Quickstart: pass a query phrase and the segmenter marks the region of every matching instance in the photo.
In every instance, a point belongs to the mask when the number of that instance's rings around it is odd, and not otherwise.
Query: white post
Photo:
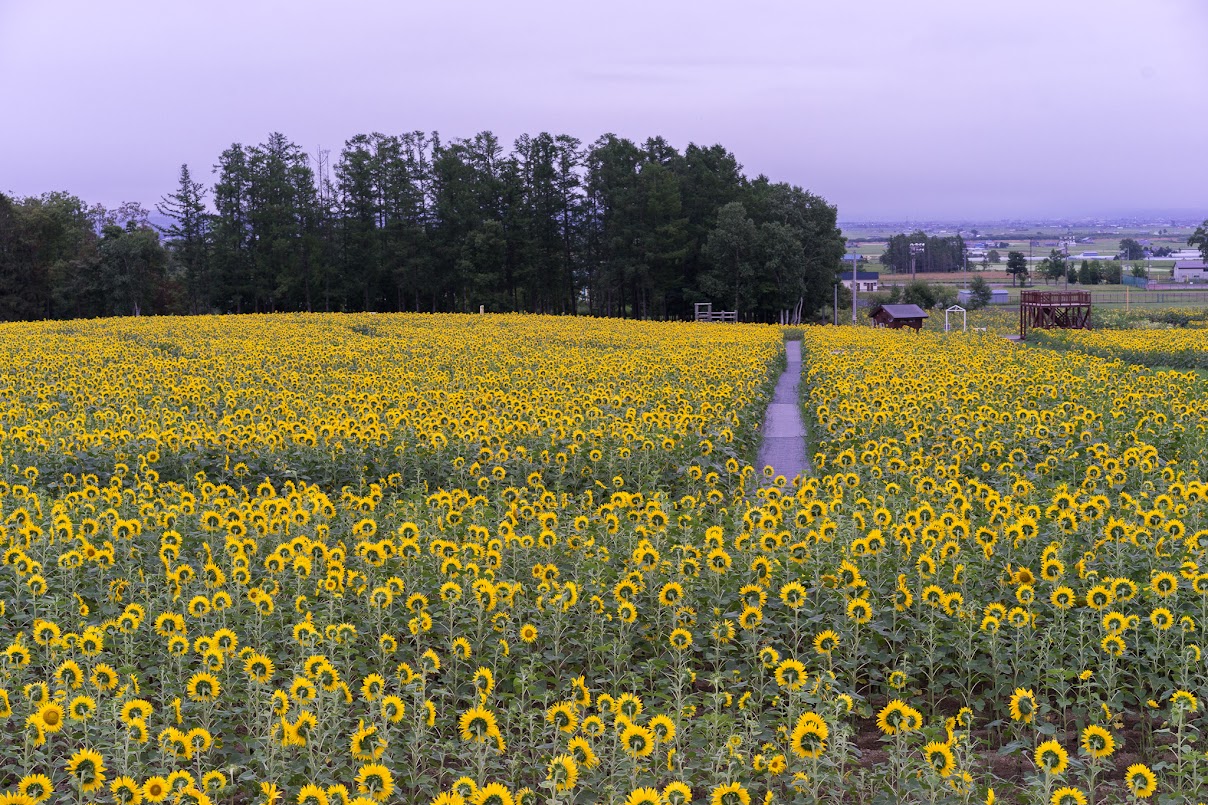
[[[852,283],[852,321],[853,325],[857,325],[857,304],[858,286],[857,275],[855,266],[856,262],[854,255],[853,256]]]

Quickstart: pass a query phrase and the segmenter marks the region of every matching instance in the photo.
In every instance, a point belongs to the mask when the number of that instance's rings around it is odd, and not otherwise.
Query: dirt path
[[[768,408],[764,424],[763,441],[759,450],[757,470],[769,465],[773,467],[776,475],[782,475],[791,480],[798,475],[810,474],[811,470],[806,454],[805,438],[806,431],[801,415],[798,394],[801,371],[801,341],[792,340],[785,343],[787,366],[777,383],[773,399]]]

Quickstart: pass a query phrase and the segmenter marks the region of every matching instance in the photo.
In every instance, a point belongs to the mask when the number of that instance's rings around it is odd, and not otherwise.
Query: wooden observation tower
[[[1091,329],[1091,293],[1087,291],[1031,291],[1025,290],[1021,292],[1020,307],[1020,340],[1026,339],[1027,332],[1031,329]]]

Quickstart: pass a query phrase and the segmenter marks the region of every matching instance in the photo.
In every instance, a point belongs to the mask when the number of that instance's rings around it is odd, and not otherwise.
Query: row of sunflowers
[[[1160,369],[1190,371],[1208,369],[1208,350],[1203,329],[1169,327],[1161,329],[1142,328],[1113,330],[1078,330],[1056,331],[1038,335],[1047,346],[1080,351],[1086,353]]]
[[[6,802],[573,803],[746,805],[752,801],[1103,802],[1155,796],[1194,803],[1204,779],[1202,624],[1208,620],[1202,387],[1181,376],[1137,371],[1095,357],[1026,348],[987,336],[904,335],[851,327],[806,329],[804,382],[817,474],[795,483],[751,467],[760,416],[784,357],[776,328],[517,317],[306,316],[88,322],[10,326],[0,332],[0,451],[3,455],[0,712],[13,739],[0,744]]]

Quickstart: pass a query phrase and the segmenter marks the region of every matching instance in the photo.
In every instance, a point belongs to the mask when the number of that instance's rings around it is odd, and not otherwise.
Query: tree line
[[[845,245],[833,204],[795,185],[744,175],[734,155],[719,145],[678,150],[659,136],[640,144],[608,133],[589,145],[567,135],[522,135],[508,151],[490,131],[445,142],[437,133],[361,134],[348,139],[334,161],[326,151],[312,156],[279,132],[257,145],[233,144],[218,156],[209,186],[183,164],[174,190],[156,204],[157,217],[137,203],[109,210],[60,191],[23,199],[0,195],[0,320],[178,313],[306,311],[515,311],[651,318],[691,317],[694,302],[708,302],[752,320],[800,320],[819,316],[830,302]]]
[[[930,236],[922,231],[917,231],[912,234],[896,234],[888,239],[885,250],[880,257],[881,264],[887,266],[894,273],[902,274],[911,272],[913,258],[914,271],[918,273],[931,272],[949,272],[960,271],[965,268],[965,241],[960,235],[943,237],[939,236]],[[918,245],[917,252],[912,252],[912,244]]]

